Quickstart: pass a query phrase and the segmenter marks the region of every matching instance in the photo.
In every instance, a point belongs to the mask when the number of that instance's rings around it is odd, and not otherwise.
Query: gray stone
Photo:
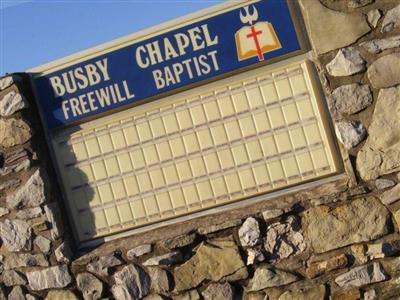
[[[123,261],[122,261],[114,255],[108,255],[110,256],[105,256],[101,257],[97,260],[88,264],[86,268],[89,272],[93,273],[99,276],[108,276],[108,268],[118,266],[123,264]]]
[[[45,299],[46,300],[79,300],[75,294],[71,291],[67,290],[50,290]]]
[[[395,183],[394,181],[389,179],[380,178],[375,180],[375,187],[379,190],[386,189],[395,185]]]
[[[278,299],[279,300],[320,300],[325,299],[326,289],[324,285],[317,285],[319,286],[312,287],[308,289],[303,290],[299,290],[287,291],[281,295]]]
[[[169,291],[170,291],[171,288],[168,274],[166,270],[156,267],[151,267],[147,269],[149,277],[150,277],[151,281],[151,288],[152,292],[159,294],[163,294]]]
[[[38,235],[34,240],[34,244],[39,248],[41,252],[47,254],[50,252],[51,246],[51,241],[45,237],[40,235]]]
[[[212,283],[201,293],[203,297],[204,300],[232,300],[234,297],[234,291],[233,287],[228,283],[226,282],[222,284],[220,283]]]
[[[400,184],[397,184],[396,186],[382,193],[379,197],[383,204],[388,205],[389,205],[400,199]]]
[[[375,89],[379,89],[391,87],[396,85],[400,83],[400,53],[391,53],[393,54],[388,54],[379,58],[370,65],[367,72],[369,80],[371,84]]]
[[[334,118],[338,119],[345,115],[351,115],[360,111],[366,108],[372,103],[373,99],[372,94],[368,85],[350,84],[338,87],[334,90],[329,100],[329,108]]]
[[[13,188],[19,185],[21,181],[19,180],[21,179],[11,179],[9,180],[8,180],[0,184],[0,191],[6,190],[10,188]]]
[[[374,28],[376,28],[379,21],[382,15],[380,11],[377,9],[372,9],[374,10],[370,10],[367,14],[367,19],[370,25]]]
[[[256,245],[260,243],[260,230],[258,222],[255,218],[251,217],[248,217],[239,229],[238,233],[241,244],[244,247],[251,247]]]
[[[25,285],[27,282],[24,275],[14,270],[5,270],[2,275],[3,275],[3,283],[7,286]]]
[[[300,221],[296,218],[291,216],[288,220],[284,222],[280,222],[269,225],[267,229],[265,242],[264,247],[270,260],[276,260],[283,259],[296,254],[300,253],[304,251],[306,246],[304,240],[302,233],[299,229],[298,230]]]
[[[3,90],[11,86],[15,81],[13,77],[14,76],[7,76],[0,78],[0,90]]]
[[[7,197],[7,207],[11,209],[27,207],[30,208],[36,207],[44,203],[45,199],[45,194],[44,183],[41,174],[40,170],[36,170],[31,176],[25,184],[21,187],[13,194]]]
[[[181,294],[174,296],[173,295],[173,300],[200,300],[200,296],[197,290],[193,289],[193,290],[188,291],[182,294]]]
[[[396,28],[400,27],[400,5],[397,6],[387,12],[383,20],[382,25],[381,32],[383,32],[383,33],[391,31]]]
[[[338,140],[343,144],[345,148],[349,150],[355,147],[364,140],[367,135],[367,131],[361,122],[352,120],[348,121],[339,121],[335,123],[335,130]]]
[[[398,138],[400,134],[400,86],[394,88],[384,89],[380,91],[378,97],[370,126],[369,127],[369,136],[362,148],[358,153],[356,163],[359,174],[365,180],[372,180],[389,173],[400,171],[400,142]]]
[[[0,217],[4,216],[10,213],[10,212],[7,208],[1,207],[0,208]]]
[[[61,212],[57,203],[54,202],[44,206],[44,210],[46,214],[47,219],[51,224],[52,225],[51,232],[51,236],[53,240],[57,239],[63,234],[63,230],[61,226],[61,222],[60,218]]]
[[[152,245],[150,244],[144,244],[146,245],[141,245],[127,251],[127,257],[129,260],[133,260],[134,258],[142,256],[151,252],[152,250]]]
[[[387,280],[389,277],[386,272],[382,266],[379,262],[376,262],[371,264],[353,268],[348,272],[341,275],[336,278],[335,281],[340,287],[344,288],[355,287],[359,287],[365,285],[383,281]]]
[[[370,28],[363,14],[356,12],[350,13],[348,14],[331,10],[322,5],[318,0],[301,0],[300,4],[302,8],[304,19],[313,48],[317,55],[323,54],[332,50],[348,46],[353,43],[359,38],[369,32]]]
[[[366,6],[374,2],[374,0],[350,0],[348,3],[348,8],[353,9],[355,9]]]
[[[103,286],[102,282],[93,275],[89,273],[81,273],[77,275],[76,279],[78,288],[82,293],[84,299],[87,300],[95,300],[100,299],[103,291]]]
[[[340,49],[335,57],[331,62],[326,65],[326,69],[331,76],[347,76],[351,75],[356,74],[365,70],[366,69],[365,62],[358,51],[353,47],[346,48]]]
[[[3,147],[8,148],[18,145],[24,144],[26,142],[31,138],[32,134],[31,130],[28,124],[24,121],[20,119],[11,118],[9,119],[0,119],[0,143]]]
[[[11,291],[8,296],[8,300],[26,300],[26,298],[23,291],[21,286],[15,286]]]
[[[22,109],[29,107],[29,106],[25,99],[21,94],[14,91],[10,91],[10,92],[3,96],[1,100],[0,101],[0,116],[7,117]]]
[[[305,233],[312,247],[316,253],[321,253],[352,244],[372,240],[378,238],[388,233],[389,229],[387,225],[390,215],[387,209],[378,200],[373,197],[369,197],[355,200],[349,203],[335,208],[331,208],[327,206],[320,206],[309,209],[303,213],[303,228],[305,228]]]
[[[284,214],[286,212],[282,209],[272,209],[262,212],[263,219],[266,221],[268,221],[274,218],[276,218]]]
[[[27,272],[26,275],[28,279],[30,289],[36,291],[47,289],[56,288],[63,288],[67,286],[71,281],[71,277],[69,273],[67,265],[57,265],[40,270],[36,271]]]
[[[33,207],[35,208],[30,208],[19,210],[18,210],[16,214],[16,218],[26,220],[39,217],[41,216],[43,212],[41,207]]]
[[[143,266],[150,266],[167,265],[171,265],[176,264],[182,261],[183,259],[182,253],[179,251],[175,251],[170,253],[169,253],[150,258],[143,263]]]
[[[251,265],[255,263],[261,262],[265,260],[265,257],[261,250],[250,248],[248,249],[246,249],[247,255],[247,265]]]
[[[49,264],[44,255],[42,254],[37,254],[25,253],[21,254],[11,253],[6,256],[4,265],[6,270],[24,267],[34,267],[36,266],[47,267]]]
[[[259,266],[255,271],[253,278],[249,282],[246,288],[247,291],[257,291],[272,287],[276,287],[289,284],[299,280],[299,277],[293,274],[266,266]]]
[[[30,226],[27,222],[20,220],[16,220],[18,219],[12,220],[7,219],[3,222],[0,222],[0,236],[6,249],[11,252],[15,252],[23,250],[30,251],[32,246],[31,237],[32,230]]]
[[[147,274],[140,268],[132,264],[130,264],[122,269],[122,270],[114,274],[115,285],[112,287],[112,291],[113,295],[116,300],[133,300],[142,298],[148,294],[150,290],[150,280]]]
[[[219,231],[240,225],[242,223],[241,220],[231,220],[222,223],[205,227],[200,227],[198,230],[198,231],[201,235],[205,235]]]
[[[69,263],[72,257],[72,253],[71,249],[68,244],[69,243],[64,242],[58,246],[55,251],[55,255],[57,262],[65,263]]]
[[[396,35],[398,36],[395,36],[383,39],[378,39],[361,43],[360,44],[361,48],[362,47],[369,52],[375,54],[377,54],[385,50],[395,48],[400,46],[400,35]]]
[[[239,250],[233,239],[219,239],[217,240],[209,241],[209,243],[202,243],[198,248],[195,254],[185,263],[175,268],[174,272],[175,286],[176,291],[180,291],[190,289],[196,287],[206,280],[214,281],[215,282],[222,280],[228,276],[236,273],[244,269],[245,267],[240,255]],[[226,281],[230,281],[227,278]]]
[[[187,234],[183,235],[170,239],[166,240],[163,244],[164,247],[171,250],[178,248],[184,247],[193,243],[196,237],[196,233],[191,233],[193,234]]]

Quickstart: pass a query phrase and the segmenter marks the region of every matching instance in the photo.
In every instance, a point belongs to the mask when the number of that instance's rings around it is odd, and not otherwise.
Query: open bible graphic
[[[251,26],[244,26],[237,31],[235,35],[235,39],[238,57],[239,61],[254,57],[258,57],[259,61],[264,60],[264,54],[278,49],[282,48],[281,44],[277,36],[272,23],[263,21],[254,24],[252,23],[258,19],[258,14],[256,8],[252,5],[253,13],[249,14],[249,6],[244,7],[245,15],[240,12],[240,18],[243,23],[249,23]]]

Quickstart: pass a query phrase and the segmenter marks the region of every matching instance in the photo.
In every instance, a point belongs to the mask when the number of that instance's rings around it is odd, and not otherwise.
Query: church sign
[[[230,2],[104,45],[56,62],[30,70],[38,104],[76,238],[81,242],[109,239],[192,218],[270,197],[271,193],[284,193],[335,175],[342,171],[314,68],[304,54],[306,50],[295,10],[291,1],[260,0],[256,1]]]

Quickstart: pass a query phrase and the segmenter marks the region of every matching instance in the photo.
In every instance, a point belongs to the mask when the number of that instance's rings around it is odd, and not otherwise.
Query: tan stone
[[[333,300],[357,300],[361,299],[361,294],[359,290],[357,289],[349,289],[351,290],[339,291],[337,292],[332,295],[331,298]]]
[[[318,0],[300,0],[300,2],[308,32],[314,51],[319,55],[333,50],[347,46],[355,42],[359,38],[370,31],[370,28],[365,18],[361,13],[355,12],[347,14],[331,10],[322,5]]]
[[[359,242],[373,240],[387,234],[389,230],[387,224],[389,217],[389,212],[379,201],[373,197],[358,199],[344,205],[335,208],[331,208],[327,206],[321,206],[309,209],[303,213],[303,228],[305,228],[305,234],[315,252],[320,253]]]
[[[377,89],[386,88],[394,86],[400,83],[400,53],[392,53],[394,54],[389,54],[379,58],[371,64],[371,65],[368,69],[367,74],[372,86]]]
[[[368,129],[369,136],[358,154],[356,163],[359,174],[365,180],[372,180],[389,173],[400,171],[400,86],[398,87],[380,90],[373,115],[371,124]]]
[[[340,254],[327,260],[316,262],[311,263],[309,267],[306,269],[306,273],[309,278],[314,278],[323,274],[337,269],[346,267],[348,263],[348,260],[345,254]]]
[[[10,118],[12,119],[0,119],[0,146],[7,148],[22,144],[28,141],[31,137],[31,130],[28,124],[22,120],[18,119]]]
[[[192,258],[188,261],[174,270],[175,288],[178,291],[186,290],[197,286],[205,280],[218,281],[228,275],[230,275],[245,267],[236,245],[232,239],[228,239],[224,240],[215,240],[208,243],[202,243]]]
[[[306,290],[302,290],[288,291],[282,294],[278,299],[279,300],[319,300],[324,299],[326,291],[325,286],[323,285],[318,285],[320,286],[313,287]]]
[[[50,290],[45,299],[46,300],[78,300],[77,296],[72,292],[67,290]]]

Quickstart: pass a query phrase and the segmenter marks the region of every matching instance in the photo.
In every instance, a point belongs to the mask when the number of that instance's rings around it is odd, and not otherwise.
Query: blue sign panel
[[[299,51],[301,48],[287,2],[283,0],[263,0],[258,2],[222,13],[138,42],[76,64],[46,75],[35,77],[34,82],[46,126],[51,129],[82,121],[90,117],[107,112],[122,106],[128,107],[140,101],[196,83],[261,63],[266,63],[271,59]]]

